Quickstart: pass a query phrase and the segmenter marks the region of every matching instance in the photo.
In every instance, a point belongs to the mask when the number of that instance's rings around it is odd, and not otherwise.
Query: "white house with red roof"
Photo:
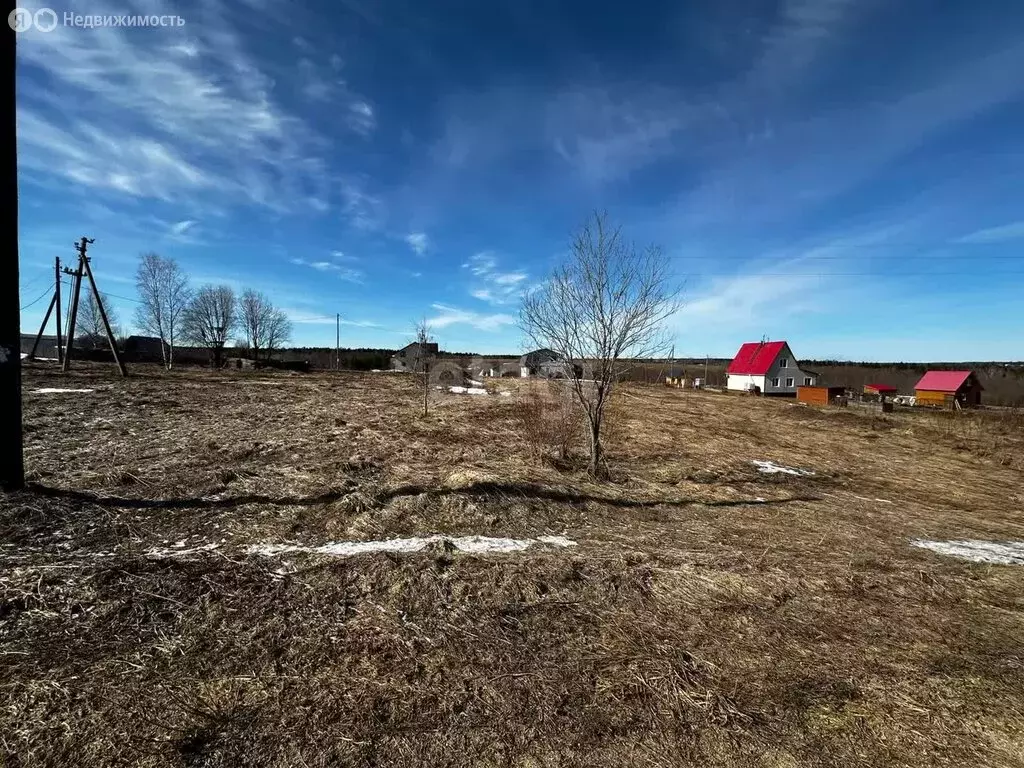
[[[815,386],[817,377],[815,373],[801,370],[786,341],[744,343],[726,370],[728,390],[743,391],[755,391],[768,395],[796,395],[797,386]]]

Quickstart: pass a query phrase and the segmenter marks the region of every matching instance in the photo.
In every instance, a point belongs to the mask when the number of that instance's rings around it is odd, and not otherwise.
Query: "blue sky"
[[[179,14],[183,27],[31,30],[18,36],[21,275],[24,305],[43,292],[55,255],[70,258],[77,237],[94,236],[94,270],[125,321],[131,319],[136,256],[149,249],[177,259],[196,281],[262,289],[291,315],[299,344],[334,345],[334,314],[341,311],[343,345],[395,347],[407,342],[414,319],[427,316],[443,349],[518,353],[517,297],[563,257],[571,233],[594,208],[606,209],[638,243],[657,242],[672,259],[686,304],[672,322],[678,354],[728,356],[745,340],[788,339],[797,356],[863,360],[1024,359],[1024,194],[1024,5],[838,0],[606,3],[518,1],[514,3],[227,0],[186,3],[139,0],[51,8],[83,14]],[[46,299],[23,311],[23,329],[36,328]]]

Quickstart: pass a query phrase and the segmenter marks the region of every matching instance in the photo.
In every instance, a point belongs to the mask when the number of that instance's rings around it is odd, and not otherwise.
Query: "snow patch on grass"
[[[753,460],[751,463],[756,466],[761,473],[772,474],[783,473],[798,476],[811,476],[815,474],[813,471],[785,467],[768,460]]]
[[[95,391],[94,389],[83,389],[61,388],[42,388],[33,390],[33,393],[40,394],[72,393],[91,393]]]
[[[171,548],[152,548],[145,553],[147,557],[161,559],[179,557],[192,555],[200,552],[216,550],[220,547],[220,543],[211,543],[190,548],[185,547],[185,541],[178,542]]]
[[[939,541],[920,539],[912,539],[911,544],[916,547],[928,549],[938,553],[974,562],[1008,565],[1024,565],[1024,541],[1010,541],[1000,542],[981,540],[961,540]]]
[[[450,393],[477,395],[486,395],[489,393],[485,388],[479,387],[452,386],[448,388]]]
[[[518,552],[539,544],[557,547],[577,546],[576,542],[562,536],[541,536],[534,539],[518,539],[477,536],[450,537],[438,535],[370,541],[333,542],[317,547],[295,544],[275,544],[269,543],[253,545],[246,548],[246,553],[269,556],[293,553],[304,553],[337,556],[352,556],[370,553],[385,552],[407,553],[422,551],[432,543],[446,543],[458,551],[476,554]]]

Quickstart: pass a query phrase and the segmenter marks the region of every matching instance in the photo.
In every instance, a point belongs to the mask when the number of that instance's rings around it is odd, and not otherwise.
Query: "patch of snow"
[[[265,544],[253,545],[246,548],[247,554],[272,555],[292,553],[305,553],[338,556],[351,556],[379,552],[418,552],[435,542],[445,542],[461,552],[480,554],[524,551],[537,543],[558,547],[577,546],[576,542],[562,536],[541,536],[534,539],[518,539],[475,536],[450,537],[437,535],[416,537],[371,541],[333,542],[317,547],[294,544]]]
[[[469,380],[469,383],[471,386],[481,388],[485,385],[481,382],[473,380]]]
[[[219,549],[220,543],[211,543],[191,548],[184,548],[186,541],[179,541],[173,545],[174,548],[167,549],[153,548],[145,552],[146,556],[159,559],[185,556],[195,554],[202,551],[209,551]]]
[[[509,397],[513,394],[509,391],[501,391],[500,393],[499,391],[499,395],[503,397]]]
[[[578,546],[577,542],[560,535],[547,535],[545,536],[538,536],[537,540],[543,543],[558,547],[569,547]]]
[[[974,562],[1008,565],[1024,565],[1024,541],[1013,541],[999,542],[980,540],[964,540],[936,541],[921,539],[911,539],[911,545],[927,549],[943,554]]]
[[[891,504],[894,502],[879,498],[871,498],[854,495],[853,498],[859,500],[868,502],[872,501],[882,503]]]
[[[20,353],[20,359],[23,360],[27,359],[28,355],[27,353]]]
[[[771,461],[763,460],[753,460],[751,463],[756,466],[761,473],[772,474],[781,473],[799,476],[811,476],[815,474],[813,471],[790,468],[775,464]]]
[[[83,389],[61,388],[42,388],[34,390],[33,393],[40,394],[63,393],[91,393],[95,391],[94,389]]]
[[[481,387],[474,387],[452,386],[448,388],[451,393],[459,394],[482,395],[487,395],[488,393],[486,389]]]
[[[767,499],[760,497],[756,497],[753,501],[755,502],[753,503],[767,503]]]

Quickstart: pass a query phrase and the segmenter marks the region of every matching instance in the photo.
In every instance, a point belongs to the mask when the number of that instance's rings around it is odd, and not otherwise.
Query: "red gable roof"
[[[894,393],[898,391],[897,387],[885,384],[866,384],[865,387],[867,389],[871,389],[877,392],[882,393]]]
[[[927,371],[915,386],[915,390],[937,391],[955,393],[971,375],[972,371]]]
[[[744,343],[727,368],[727,374],[750,375],[762,375],[767,374],[775,360],[786,345],[786,341],[776,341],[774,342],[760,342]]]

